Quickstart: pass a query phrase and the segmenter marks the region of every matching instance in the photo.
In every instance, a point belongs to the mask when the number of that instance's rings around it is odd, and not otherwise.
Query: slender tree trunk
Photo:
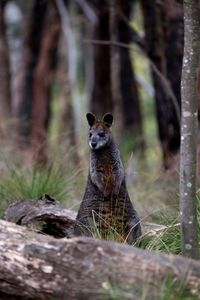
[[[178,109],[181,110],[181,75],[183,55],[184,38],[183,17],[183,5],[182,1],[172,0],[163,1],[162,10],[162,14],[164,14],[166,20],[164,26],[164,30],[165,50],[167,65],[167,77],[170,83],[173,92],[176,98],[176,104]],[[172,129],[169,141],[169,150],[172,156],[179,151],[180,145],[180,122],[174,103],[170,100],[169,126],[168,132]]]
[[[15,113],[19,121],[19,138],[21,146],[26,147],[30,142],[31,122],[32,108],[33,96],[34,72],[37,64],[40,51],[44,22],[48,4],[48,1],[35,0],[31,9],[30,15],[24,29],[25,33],[24,40],[24,47],[21,60],[22,60],[17,82],[17,88],[15,94]]]
[[[68,1],[60,0],[56,0],[57,7],[60,15],[62,32],[63,34],[67,49],[66,61],[65,61],[68,74],[70,95],[68,115],[66,117],[70,117],[70,121],[65,120],[69,126],[67,126],[70,133],[70,137],[71,147],[75,146],[73,151],[74,153],[73,157],[76,162],[81,166],[83,161],[83,157],[80,145],[79,143],[80,139],[81,123],[80,124],[81,115],[80,102],[78,98],[77,92],[78,86],[77,73],[77,69],[78,55],[75,35],[76,35],[72,28],[72,24],[71,24],[68,4]]]
[[[197,259],[199,256],[198,233],[196,202],[196,161],[197,149],[196,151],[197,143],[197,114],[198,109],[197,100],[197,75],[199,66],[200,52],[200,11],[197,0],[184,0],[184,27],[185,31],[184,46],[184,54],[181,86],[182,104],[182,114],[181,137],[181,152],[180,175],[180,214],[182,238],[182,251],[184,255]]]
[[[134,150],[138,150],[142,153],[144,153],[145,147],[145,141],[143,129],[142,116],[138,86],[136,81],[133,62],[133,58],[130,57],[129,49],[123,47],[119,47],[120,55],[120,66],[121,90],[122,100],[123,122],[123,134],[127,139],[127,137],[133,141],[132,146],[134,145]],[[131,14],[133,7],[135,1],[131,0],[125,1],[119,1],[119,14],[122,14],[119,18],[119,41],[125,44],[128,46],[133,39],[132,34],[133,34],[130,27],[127,23],[131,18]]]
[[[77,149],[78,147],[75,130],[76,129],[74,112],[72,102],[72,98],[69,79],[66,68],[66,65],[63,65],[63,60],[60,61],[60,66],[58,67],[57,78],[60,84],[60,88],[61,108],[61,113],[59,125],[59,138],[58,140],[64,148],[64,152],[66,152],[66,149],[70,149],[71,153],[70,157],[75,164],[77,166],[80,162],[81,164],[81,157],[78,153]]]
[[[123,120],[122,107],[122,99],[120,83],[121,83],[120,78],[121,80],[120,73],[121,69],[120,64],[120,51],[118,46],[112,44],[119,42],[118,41],[118,7],[117,0],[111,0],[110,3],[109,25],[110,35],[111,46],[110,47],[110,71],[111,81],[110,79],[111,85],[111,92],[112,102],[114,106],[114,112],[116,123],[115,128],[116,126],[116,130],[115,134],[117,143],[120,144],[122,135]]]
[[[11,116],[11,96],[10,75],[9,53],[8,44],[6,36],[6,26],[4,20],[4,15],[6,3],[7,1],[2,0],[0,3],[0,57],[1,61],[0,66],[0,134],[3,134],[4,129],[6,128],[7,124],[6,124]]]
[[[61,29],[60,25],[60,21],[57,9],[54,3],[50,2],[48,8],[45,26],[42,38],[40,54],[39,53],[38,62],[34,73],[33,94],[32,113],[31,117],[32,121],[31,136],[31,145],[32,153],[34,158],[34,162],[38,165],[44,165],[47,161],[47,133],[49,122],[50,114],[51,87],[53,82],[57,59],[57,53],[58,45]]]
[[[166,93],[166,90],[163,86],[163,82],[152,67],[152,75],[155,91],[155,98],[156,114],[158,126],[158,132],[163,155],[163,162],[166,169],[170,167],[173,155],[176,154],[179,149],[180,143],[180,128],[179,119],[177,113],[177,107],[179,114],[180,104],[180,84],[181,64],[182,58],[180,41],[182,37],[180,28],[177,24],[181,26],[181,21],[179,22],[181,15],[181,5],[172,0],[164,2],[141,0],[142,7],[144,18],[144,24],[146,36],[146,41],[147,53],[157,68],[170,84],[173,92],[176,96],[176,104],[169,93]],[[178,26],[179,36],[177,33],[177,28]],[[175,30],[176,36],[174,33]]]
[[[94,47],[94,84],[93,89],[91,94],[90,105],[90,110],[96,115],[101,116],[107,112],[113,112],[113,107],[111,91],[111,75],[110,77],[111,72],[110,67],[111,66],[110,59],[110,46],[100,45],[97,44],[92,47]],[[109,27],[109,10],[108,3],[104,0],[96,2],[98,3],[97,8],[99,15],[98,14],[99,19],[98,23],[95,27],[93,36],[94,40],[106,40],[106,41],[110,40]]]
[[[144,150],[144,140],[142,122],[142,117],[137,86],[134,74],[134,71],[130,56],[129,50],[118,46],[112,45],[112,43],[121,42],[128,45],[132,39],[132,34],[129,26],[126,21],[130,19],[133,4],[133,0],[121,1],[116,0],[114,10],[116,16],[113,18],[115,25],[113,25],[111,31],[110,20],[111,22],[109,5],[113,7],[112,2],[98,1],[95,3],[98,14],[98,23],[94,30],[94,35],[93,37],[95,41],[94,50],[94,84],[90,104],[90,110],[97,115],[101,115],[108,111],[115,113],[115,119],[120,123],[116,126],[120,128],[121,132],[117,129],[116,131],[118,135],[122,135],[122,130],[124,138],[128,137],[135,141],[132,143],[138,148]],[[114,81],[117,82],[117,77],[119,77],[119,82],[115,86],[115,95],[113,95],[113,76],[115,77]],[[107,41],[108,45],[97,44],[102,41]],[[116,69],[112,71],[112,65]],[[113,61],[117,59],[117,63]]]

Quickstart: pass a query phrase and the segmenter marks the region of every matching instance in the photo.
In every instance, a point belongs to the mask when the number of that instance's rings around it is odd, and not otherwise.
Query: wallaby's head
[[[112,114],[108,113],[103,116],[102,120],[97,119],[95,115],[91,113],[87,113],[86,116],[89,126],[89,144],[90,148],[94,150],[98,150],[108,146],[112,138],[111,132],[110,129],[112,125],[113,119],[113,118]]]

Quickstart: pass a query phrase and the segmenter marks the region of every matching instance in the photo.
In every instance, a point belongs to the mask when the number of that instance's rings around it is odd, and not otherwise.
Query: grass
[[[181,242],[180,229],[180,225],[178,221],[178,219],[176,219],[171,223],[167,220],[168,224],[166,224],[166,216],[165,219],[163,223],[159,222],[160,224],[164,224],[165,222],[166,228],[167,229],[162,230],[153,237],[143,236],[142,236],[138,242],[139,246],[144,249],[149,250],[151,250],[163,252],[177,254],[181,254]]]
[[[63,157],[63,161],[58,163],[57,157],[54,154],[54,161],[45,168],[27,167],[24,166],[19,155],[13,156],[12,150],[8,151],[1,149],[0,154],[0,167],[1,171],[0,184],[0,216],[8,205],[8,204],[14,201],[22,199],[37,199],[43,195],[48,194],[52,197],[64,203],[67,207],[77,209],[84,189],[85,173],[80,169],[74,168],[69,150]]]
[[[138,298],[138,299],[145,300],[151,299],[162,300],[196,300],[200,298],[194,293],[187,289],[184,281],[179,283],[175,282],[173,278],[170,277],[172,276],[168,276],[168,277],[164,282],[160,284],[160,289],[159,287],[156,296],[152,296],[152,292],[151,288],[147,284],[143,289],[141,295],[137,295],[141,292],[139,291],[134,291],[132,286],[123,287],[121,290],[117,284],[118,283],[112,283],[109,281],[104,281],[102,285],[102,286],[107,292],[108,296],[103,298],[103,299],[108,300],[106,299],[113,300],[119,300],[123,299],[130,300]]]
[[[197,300],[198,298],[198,296],[194,294],[191,293],[185,286],[184,282],[178,284],[178,285],[174,283],[173,278],[172,280],[169,276],[166,281],[161,291],[159,296],[159,300]]]

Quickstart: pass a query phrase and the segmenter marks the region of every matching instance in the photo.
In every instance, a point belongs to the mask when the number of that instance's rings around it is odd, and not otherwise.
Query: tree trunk
[[[44,30],[41,43],[41,48],[37,64],[34,75],[33,90],[33,94],[32,113],[31,117],[32,121],[31,136],[31,151],[34,159],[32,160],[38,165],[44,165],[47,161],[47,132],[49,123],[50,115],[50,111],[51,87],[53,82],[57,59],[57,51],[60,34],[61,32],[60,21],[56,6],[50,2],[48,8]]]
[[[122,100],[123,122],[123,137],[130,139],[131,143],[132,151],[134,145],[134,150],[139,150],[143,155],[145,148],[145,141],[143,129],[143,124],[140,99],[137,82],[136,81],[133,62],[133,58],[130,55],[130,50],[124,47],[119,47],[120,55],[120,66],[121,90]],[[124,1],[119,1],[119,41],[124,44],[128,46],[133,39],[133,33],[127,21],[131,21],[131,14],[133,7],[135,1],[131,0]],[[134,38],[136,34],[134,31]]]
[[[110,77],[111,87],[111,96],[112,102],[114,106],[114,114],[116,122],[115,128],[116,127],[115,137],[118,144],[119,145],[120,145],[122,136],[122,127],[123,121],[122,108],[122,104],[121,85],[120,87],[121,80],[120,73],[121,69],[120,62],[120,52],[119,47],[115,45],[118,41],[118,10],[119,8],[116,0],[112,0],[111,2],[110,0],[109,17],[109,26],[111,46],[110,47],[110,73],[111,79]]]
[[[200,262],[173,255],[161,254],[142,250],[129,246],[87,238],[78,238],[58,240],[47,236],[31,232],[24,228],[8,222],[0,220],[0,295],[1,299],[34,299],[40,300],[57,299],[61,300],[68,299],[113,299],[113,295],[117,295],[121,299],[156,299],[163,292],[165,285],[169,279],[173,282],[175,288],[180,286],[198,295],[200,292]]]
[[[146,36],[146,42],[147,52],[150,58],[157,68],[166,79],[176,97],[175,101],[166,90],[160,77],[152,67],[152,74],[155,91],[155,96],[156,114],[158,126],[159,139],[160,139],[163,156],[163,162],[166,169],[170,167],[172,161],[171,158],[176,154],[179,149],[180,143],[180,126],[178,116],[180,108],[180,81],[182,57],[181,48],[182,34],[183,34],[181,22],[181,5],[172,0],[166,2],[162,2],[141,0],[144,18],[144,24]]]
[[[110,73],[111,75],[110,65],[111,67],[110,58],[110,46],[97,44],[93,46],[94,48],[94,84],[93,89],[91,95],[90,104],[90,108],[91,112],[98,116],[102,116],[107,112],[113,112],[113,106],[111,92],[111,80]],[[109,8],[106,1],[97,1],[97,8],[99,12],[98,18],[98,23],[95,27],[93,36],[94,40],[101,41],[101,40],[106,41],[110,40],[109,27]]]
[[[63,35],[67,49],[67,56],[65,55],[64,63],[65,62],[68,74],[70,94],[68,116],[65,116],[70,118],[69,122],[67,120],[64,120],[68,122],[68,130],[70,131],[69,142],[71,142],[71,146],[75,148],[73,150],[73,157],[76,162],[81,166],[82,165],[83,157],[79,141],[80,141],[81,121],[80,123],[81,115],[81,111],[79,98],[77,93],[78,87],[77,63],[80,58],[78,55],[76,41],[76,31],[72,30],[71,17],[73,20],[73,16],[70,17],[69,5],[69,1],[60,0],[56,0],[56,2],[60,17],[61,21],[61,26]]]
[[[180,213],[182,237],[182,251],[184,255],[194,258],[199,258],[198,233],[197,215],[196,204],[196,177],[197,133],[197,117],[198,113],[197,94],[197,77],[199,65],[200,51],[200,11],[197,0],[184,0],[184,27],[185,31],[184,46],[184,54],[181,86],[182,102],[182,115],[181,134],[180,177]]]
[[[17,83],[17,89],[15,93],[15,113],[19,121],[19,138],[21,146],[26,147],[30,142],[31,122],[32,106],[34,91],[33,92],[34,76],[34,72],[37,64],[40,51],[43,29],[44,22],[48,4],[48,1],[35,0],[31,9],[30,15],[24,29],[25,33],[24,40],[24,47],[21,60],[22,58],[21,69],[20,67]]]
[[[71,93],[69,77],[67,73],[66,67],[67,66],[63,65],[63,60],[61,59],[60,61],[60,65],[58,66],[57,75],[57,79],[59,82],[60,86],[61,110],[58,131],[59,129],[59,135],[58,142],[60,142],[62,147],[63,147],[63,154],[66,153],[66,149],[71,149],[70,158],[72,161],[76,166],[80,164],[81,166],[81,155],[79,155],[78,149],[78,145],[76,137],[76,133],[75,118],[72,101],[72,97]]]
[[[102,1],[95,2],[98,13],[98,23],[94,30],[94,35],[93,37],[95,41],[94,50],[94,84],[90,102],[90,110],[97,115],[102,115],[108,111],[113,112],[118,123],[119,130],[116,130],[117,135],[121,135],[123,130],[123,137],[133,139],[133,144],[135,148],[144,151],[145,146],[144,139],[143,130],[141,109],[139,101],[139,96],[133,68],[131,61],[129,50],[119,46],[113,45],[113,43],[121,42],[128,45],[132,39],[132,32],[127,22],[130,18],[133,2],[134,1],[115,1],[115,6],[113,10],[115,15],[113,18],[115,24],[111,30],[110,21],[111,21],[108,2]],[[113,90],[113,79],[116,83],[119,76],[119,81]],[[109,43],[106,45],[101,44],[101,42],[105,42]],[[112,65],[116,69],[112,71]],[[117,63],[113,61],[117,59]],[[119,71],[120,75],[116,75]],[[120,140],[120,137],[116,139]]]
[[[183,55],[184,40],[183,11],[183,5],[182,1],[173,0],[169,0],[163,3],[162,10],[166,17],[166,27],[164,30],[165,46],[165,50],[167,65],[167,77],[170,83],[171,88],[176,98],[175,100],[178,110],[178,114],[180,114],[181,108],[181,75]],[[169,125],[168,130],[173,132],[170,134],[169,147],[170,155],[173,156],[179,151],[180,145],[180,126],[181,126],[179,117],[177,115],[177,110],[174,104],[170,98],[170,104]]]
[[[11,97],[10,76],[10,70],[9,57],[9,53],[8,44],[6,36],[6,26],[4,20],[4,13],[6,4],[6,0],[2,0],[0,3],[0,56],[1,60],[0,67],[0,135],[4,133],[3,132],[6,128],[8,124],[7,123],[9,119],[11,116]]]

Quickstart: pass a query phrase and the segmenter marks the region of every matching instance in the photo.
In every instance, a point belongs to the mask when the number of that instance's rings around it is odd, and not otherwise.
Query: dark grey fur
[[[126,185],[124,168],[120,157],[120,153],[114,141],[109,128],[112,124],[112,119],[110,114],[105,115],[102,121],[96,120],[95,116],[88,113],[87,118],[90,126],[89,135],[89,145],[91,149],[90,154],[89,174],[85,193],[78,212],[77,219],[81,225],[75,228],[75,233],[90,236],[95,228],[101,231],[101,235],[106,238],[109,236],[109,232],[111,229],[117,232],[129,243],[133,243],[141,234],[141,229],[138,216],[130,200],[127,190]]]

